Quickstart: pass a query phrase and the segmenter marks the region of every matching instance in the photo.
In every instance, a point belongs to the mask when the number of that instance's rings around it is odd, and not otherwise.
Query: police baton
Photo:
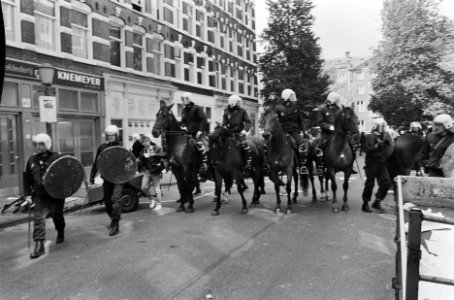
[[[361,181],[364,182],[363,178],[362,177],[361,171],[357,160],[355,156],[355,160],[358,170],[358,172],[360,176]]]

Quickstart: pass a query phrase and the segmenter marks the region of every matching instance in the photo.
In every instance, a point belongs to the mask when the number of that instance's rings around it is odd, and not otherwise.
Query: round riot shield
[[[454,178],[454,144],[451,144],[447,149],[440,161],[440,164],[442,168],[444,176],[450,178]]]
[[[114,146],[106,149],[102,151],[98,157],[97,161],[97,165],[99,172],[104,179],[110,182],[117,184],[122,184],[127,182],[133,178],[137,171],[137,164],[136,159],[132,153],[124,148],[120,146]]]
[[[63,199],[72,195],[80,188],[84,178],[84,169],[80,162],[73,156],[66,155],[57,159],[51,163],[43,177],[43,185],[48,194],[53,197],[59,199]]]

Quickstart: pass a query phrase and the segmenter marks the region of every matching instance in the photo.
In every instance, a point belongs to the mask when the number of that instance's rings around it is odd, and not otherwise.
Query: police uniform
[[[426,137],[424,141],[421,157],[421,159],[424,163],[426,171],[430,177],[444,177],[440,161],[449,146],[454,143],[454,133],[451,131],[447,131],[444,135],[437,134],[433,132],[429,133]]]
[[[118,223],[121,217],[121,198],[123,186],[122,184],[115,184],[110,182],[103,178],[103,190],[104,194],[103,199],[106,209],[107,214],[109,215],[112,221]],[[112,142],[107,142],[102,144],[98,147],[95,159],[91,170],[90,177],[90,181],[92,184],[97,173],[98,173],[97,160],[102,151],[108,148],[115,146],[120,146],[120,142],[114,141]],[[113,225],[113,223],[110,224]]]
[[[386,197],[388,191],[392,184],[386,163],[387,158],[391,155],[394,149],[394,140],[388,132],[379,133],[378,131],[372,131],[372,133],[365,135],[365,141],[364,152],[366,153],[365,164],[366,181],[362,195],[363,202],[363,206],[362,210],[367,212],[371,210],[368,207],[368,203],[371,199],[375,180],[377,180],[378,185],[378,189],[376,193],[376,200],[373,205],[373,207],[381,210],[380,201]]]
[[[195,138],[197,131],[205,132],[207,128],[207,118],[205,113],[202,107],[196,105],[192,102],[188,103],[190,104],[184,106],[182,110],[182,114],[181,125],[187,127],[187,132]]]
[[[317,124],[321,129],[321,138],[318,145],[317,146],[321,148],[325,143],[325,142],[334,131],[334,127],[335,119],[338,113],[342,110],[339,106],[335,105],[331,105],[332,109],[328,105],[324,105],[319,111],[319,118]]]
[[[28,160],[26,166],[26,178],[25,182],[29,184],[26,188],[27,190],[27,194],[31,194],[35,204],[33,222],[34,226],[33,233],[33,241],[44,241],[46,237],[45,224],[48,211],[53,220],[56,229],[60,235],[63,234],[65,226],[65,222],[63,214],[65,199],[58,199],[54,198],[48,194],[43,185],[42,179],[46,171],[52,162],[60,157],[59,153],[48,150],[42,153],[33,154]]]

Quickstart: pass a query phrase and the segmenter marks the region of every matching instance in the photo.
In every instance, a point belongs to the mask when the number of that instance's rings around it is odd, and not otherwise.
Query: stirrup
[[[305,166],[304,166],[300,168],[300,175],[305,175],[309,174],[308,168]]]

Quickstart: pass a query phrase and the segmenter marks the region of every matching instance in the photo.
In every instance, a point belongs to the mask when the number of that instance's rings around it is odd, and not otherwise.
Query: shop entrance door
[[[17,120],[18,116],[14,114],[0,114],[0,196],[5,196],[14,195],[19,193],[20,177],[20,171],[18,151],[18,135]]]
[[[56,139],[57,137],[56,150],[59,151],[63,155],[71,155],[79,159],[84,167],[91,167],[94,160],[94,156],[97,149],[95,134],[95,120],[69,119],[60,119],[56,125]]]

